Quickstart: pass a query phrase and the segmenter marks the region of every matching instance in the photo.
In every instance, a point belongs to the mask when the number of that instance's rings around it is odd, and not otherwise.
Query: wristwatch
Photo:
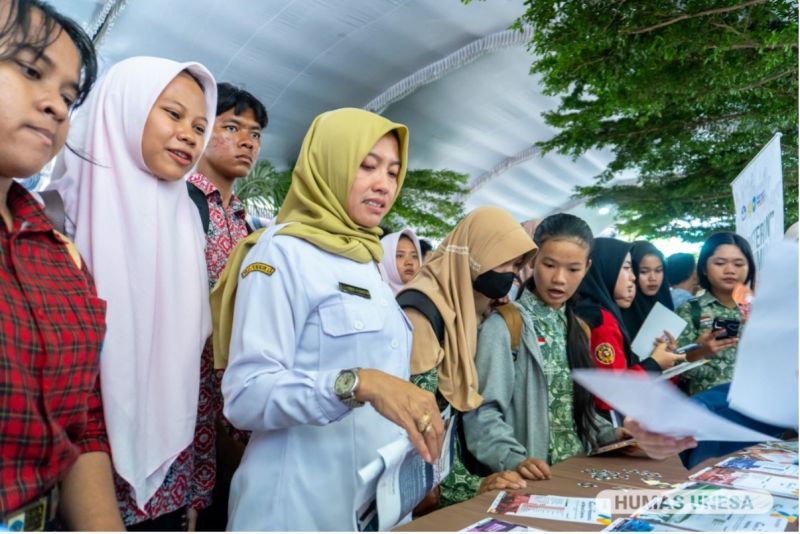
[[[357,408],[365,404],[355,399],[355,393],[359,385],[359,374],[360,368],[343,369],[337,376],[334,383],[334,392],[341,402],[350,408]]]

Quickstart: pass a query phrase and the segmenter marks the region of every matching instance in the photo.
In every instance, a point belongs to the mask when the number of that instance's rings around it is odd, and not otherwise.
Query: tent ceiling
[[[243,85],[265,103],[271,115],[261,154],[281,169],[293,164],[306,129],[317,113],[343,106],[362,107],[396,83],[489,34],[504,31],[524,11],[523,0],[495,0],[464,5],[457,0],[212,0],[117,0],[118,13],[99,47],[103,66],[134,55],[158,55],[182,61],[196,60],[206,65],[219,80]],[[555,133],[541,121],[541,112],[555,107],[556,99],[542,95],[536,77],[529,75],[531,56],[522,45],[490,51],[396,101],[383,112],[387,117],[407,124],[411,132],[410,168],[445,168],[469,174],[471,182],[482,182],[467,198],[467,209],[490,203],[508,208],[519,220],[542,216],[563,207],[586,218],[597,232],[611,224],[611,217],[582,207],[569,200],[574,186],[588,184],[609,162],[608,154],[592,151],[575,161],[558,155],[534,156],[509,166],[514,157]],[[55,7],[91,28],[107,3],[94,0],[54,0]]]

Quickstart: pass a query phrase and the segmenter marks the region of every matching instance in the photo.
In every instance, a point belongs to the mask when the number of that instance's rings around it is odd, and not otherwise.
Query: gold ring
[[[431,425],[431,413],[428,411],[426,411],[417,422],[417,428],[420,433],[424,433]]]
[[[423,434],[425,434],[432,430],[432,424],[430,423],[420,432]]]

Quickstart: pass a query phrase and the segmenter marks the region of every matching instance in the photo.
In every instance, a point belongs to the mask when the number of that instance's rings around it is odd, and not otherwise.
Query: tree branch
[[[762,79],[754,83],[738,88],[734,88],[732,92],[748,91],[767,84],[775,80],[788,75],[792,74],[797,71],[793,69],[789,69],[780,73]]]
[[[746,8],[751,6],[765,3],[767,0],[751,0],[738,5],[721,8],[712,9],[693,14],[684,14],[667,21],[651,26],[642,29],[625,31],[624,33],[632,35],[637,35],[651,32],[658,29],[686,20],[711,15],[731,12]]]

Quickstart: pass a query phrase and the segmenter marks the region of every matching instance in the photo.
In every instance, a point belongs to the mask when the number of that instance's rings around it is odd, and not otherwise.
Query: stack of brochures
[[[619,532],[676,531],[750,532],[783,531],[787,525],[798,521],[798,445],[796,441],[775,441],[756,445],[692,475],[689,482],[652,499],[629,518],[615,520],[605,531]]]

